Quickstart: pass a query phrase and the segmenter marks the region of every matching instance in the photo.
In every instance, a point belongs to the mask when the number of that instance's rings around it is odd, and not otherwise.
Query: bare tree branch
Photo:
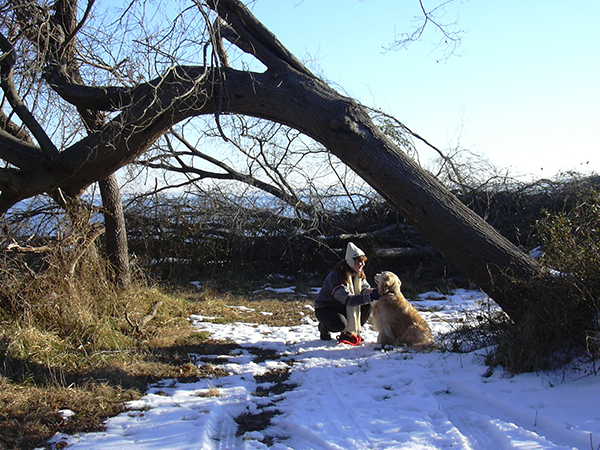
[[[420,25],[410,33],[404,32],[397,34],[393,43],[386,49],[393,50],[406,48],[411,44],[415,42],[420,41],[429,25],[431,24],[435,30],[439,31],[442,36],[437,47],[445,47],[444,56],[444,60],[456,51],[460,44],[464,30],[456,30],[456,22],[453,23],[443,24],[439,21],[437,14],[455,0],[447,0],[433,8],[429,10],[425,7],[423,0],[418,0],[420,9],[422,14]]]
[[[17,167],[24,170],[28,170],[36,167],[44,161],[44,158],[39,148],[26,141],[17,138],[3,130],[0,130],[0,158]]]
[[[30,136],[26,129],[22,126],[18,125],[10,119],[12,118],[8,116],[0,109],[0,130],[6,131],[7,133],[21,141],[31,144],[33,144],[33,141]]]
[[[78,32],[83,26],[88,18],[91,12],[95,2],[95,0],[88,0],[87,6],[83,16],[80,22],[71,30],[69,34],[65,39],[61,46],[59,53],[62,60],[62,57],[69,47],[70,47]]]
[[[166,170],[187,175],[195,174],[197,177],[193,177],[194,183],[200,180],[209,178],[214,179],[238,181],[257,188],[275,197],[280,199],[300,211],[311,216],[315,213],[314,208],[296,196],[290,187],[286,190],[265,182],[249,174],[244,174],[238,171],[221,161],[199,150],[180,134],[174,130],[170,130],[170,134],[180,141],[188,150],[187,152],[176,151],[167,136],[167,143],[169,150],[169,154],[174,157],[179,165],[176,166],[163,160],[162,156],[158,156],[161,162],[155,162],[151,159],[141,160],[137,163],[150,168]],[[211,163],[225,172],[223,173],[213,172],[200,169],[184,162],[182,157],[198,157],[199,158]],[[192,179],[190,176],[190,183]]]
[[[12,45],[1,32],[0,35],[0,49],[4,53],[0,59],[0,84],[11,106],[21,120],[27,127],[38,142],[44,155],[48,161],[55,162],[58,156],[59,151],[44,130],[19,97],[14,84],[13,77],[13,68],[15,61],[14,49]]]
[[[466,189],[468,185],[463,178],[461,171],[456,164],[454,158],[447,155],[437,147],[432,144],[420,135],[413,131],[395,117],[381,111],[368,108],[372,111],[387,118],[389,120],[395,123],[399,128],[420,141],[436,152],[444,162],[450,169],[451,173],[455,176],[458,185]]]

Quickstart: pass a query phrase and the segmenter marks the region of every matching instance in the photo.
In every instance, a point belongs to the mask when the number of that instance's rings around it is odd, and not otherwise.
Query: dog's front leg
[[[381,346],[382,350],[386,345],[393,345],[394,341],[393,335],[393,331],[389,324],[385,324],[381,329],[378,336],[377,344]]]

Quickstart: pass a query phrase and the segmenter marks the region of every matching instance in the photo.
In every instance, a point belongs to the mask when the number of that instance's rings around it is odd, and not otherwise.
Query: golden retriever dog
[[[372,319],[374,323],[374,329],[379,332],[377,343],[382,348],[386,345],[403,345],[422,348],[433,343],[433,336],[428,325],[418,312],[404,297],[401,292],[401,281],[394,273],[387,271],[376,275],[375,280],[381,297],[372,305]]]

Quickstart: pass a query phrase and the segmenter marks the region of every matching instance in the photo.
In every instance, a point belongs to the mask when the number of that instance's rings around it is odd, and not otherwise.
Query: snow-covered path
[[[600,446],[600,377],[583,373],[529,374],[507,377],[499,371],[490,375],[483,363],[485,349],[464,354],[432,352],[414,353],[400,349],[385,351],[375,349],[376,333],[369,328],[362,333],[366,343],[356,348],[317,340],[316,324],[308,310],[303,324],[293,327],[271,327],[240,323],[223,325],[205,322],[201,316],[192,317],[198,328],[212,332],[212,339],[234,339],[242,348],[226,360],[218,356],[198,364],[221,364],[231,374],[227,377],[184,384],[166,380],[151,388],[145,397],[129,405],[129,411],[109,420],[106,432],[71,436],[55,436],[54,442],[64,441],[73,449],[322,449],[572,449],[597,450]],[[423,313],[436,333],[444,332],[463,310],[483,307],[478,293],[461,291],[445,299],[423,301],[421,306],[436,311]]]

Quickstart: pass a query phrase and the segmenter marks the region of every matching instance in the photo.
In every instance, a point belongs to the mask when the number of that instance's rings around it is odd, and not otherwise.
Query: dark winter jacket
[[[344,283],[339,280],[339,270],[334,270],[328,274],[320,291],[314,302],[315,309],[330,306],[336,308],[340,308],[340,306],[359,306],[376,300],[371,297],[371,288],[366,279],[361,279],[361,294],[357,295],[352,295],[352,291],[350,285]]]

